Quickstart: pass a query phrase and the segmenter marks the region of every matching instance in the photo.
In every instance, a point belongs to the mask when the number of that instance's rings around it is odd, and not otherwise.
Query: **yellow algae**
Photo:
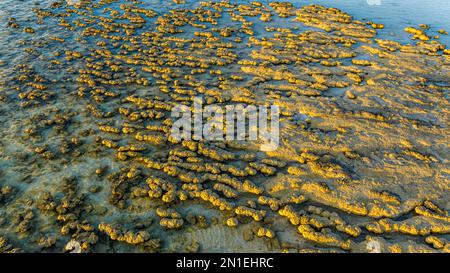
[[[165,228],[170,229],[178,229],[182,227],[184,223],[185,222],[181,219],[174,219],[162,218],[160,221],[160,225]]]
[[[432,220],[433,221],[428,221],[424,218],[420,217],[416,217],[400,222],[396,222],[389,219],[382,219],[377,222],[368,224],[366,228],[370,231],[377,234],[390,233],[396,232],[405,234],[419,236],[417,235],[425,236],[434,233],[440,234],[441,233],[447,233],[449,229],[449,225],[448,224]]]
[[[288,167],[287,172],[292,175],[299,176],[306,174],[308,173],[305,170],[298,167],[293,166],[289,166],[291,167]]]
[[[340,247],[344,249],[348,249],[350,247],[348,242],[345,242],[341,239],[334,235],[320,232],[316,232],[311,226],[307,225],[301,225],[298,227],[298,231],[302,237],[315,243],[321,245]]]
[[[238,224],[238,220],[236,218],[232,217],[232,218],[227,219],[226,224],[227,226],[232,227],[236,227]]]
[[[266,237],[271,239],[275,238],[275,233],[271,230],[267,228],[260,227],[257,231],[256,233],[258,237]]]
[[[371,24],[372,28],[377,29],[383,29],[386,27],[382,24],[378,24],[375,23]]]
[[[131,231],[124,231],[114,227],[108,224],[103,223],[99,224],[99,231],[106,233],[112,240],[122,241],[132,245],[141,244],[145,243],[150,240],[150,234],[147,233],[149,232],[144,231],[140,231],[136,233],[134,233]]]
[[[237,215],[250,217],[254,219],[256,221],[262,221],[266,214],[267,213],[263,210],[257,211],[257,210],[243,206],[240,206],[235,209],[235,212]]]
[[[434,248],[439,249],[444,249],[442,248],[446,247],[447,243],[446,243],[441,239],[435,236],[429,236],[425,238],[426,243],[427,243],[433,246]]]
[[[302,217],[296,213],[294,209],[290,206],[288,205],[286,206],[278,211],[278,212],[280,215],[285,217],[288,218],[291,224],[296,226],[303,223],[304,224],[308,223],[307,222],[307,219]]]
[[[430,40],[430,37],[426,35],[426,33],[422,30],[417,29],[417,28],[412,27],[408,27],[404,29],[405,31],[406,32],[407,32],[414,35],[413,39],[418,39],[422,41],[426,41]]]

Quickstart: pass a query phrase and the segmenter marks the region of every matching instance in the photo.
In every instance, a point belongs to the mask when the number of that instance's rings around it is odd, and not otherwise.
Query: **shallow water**
[[[298,10],[309,4],[319,4],[340,9],[359,20],[385,24],[385,28],[372,35],[370,26],[354,34],[326,33],[317,26],[307,26],[295,20],[274,15],[271,22],[264,22],[252,17],[245,19],[254,23],[252,36],[236,30],[230,37],[216,35],[218,40],[233,44],[230,48],[196,36],[197,26],[182,25],[184,32],[173,34],[162,32],[162,38],[142,38],[141,33],[156,31],[156,19],[176,8],[199,8],[198,0],[177,5],[169,1],[144,1],[139,6],[156,12],[142,27],[124,35],[121,24],[111,28],[119,34],[118,45],[113,45],[111,37],[81,35],[86,26],[80,26],[70,30],[58,25],[59,20],[96,19],[96,15],[108,16],[102,8],[93,9],[92,14],[64,16],[64,6],[53,9],[62,17],[46,16],[39,25],[32,9],[37,7],[50,10],[51,1],[0,1],[0,96],[0,121],[3,125],[0,144],[0,194],[0,250],[10,250],[1,239],[5,238],[15,247],[28,251],[60,252],[70,240],[87,244],[85,251],[203,251],[214,252],[345,251],[364,252],[367,241],[377,240],[385,251],[448,251],[449,239],[450,184],[448,130],[449,60],[434,43],[418,44],[403,28],[427,23],[431,28],[426,34],[434,37],[439,29],[450,30],[450,1],[405,1],[381,0],[381,5],[372,5],[366,0],[330,1],[291,1]],[[253,145],[243,148],[210,144],[218,155],[198,151],[189,157],[206,164],[222,164],[219,171],[231,176],[234,180],[222,179],[238,197],[232,198],[215,189],[217,177],[205,179],[205,191],[180,189],[192,175],[201,175],[202,171],[188,172],[189,167],[180,167],[188,175],[171,175],[169,168],[162,169],[136,159],[146,159],[171,167],[188,159],[170,154],[187,147],[169,141],[166,134],[144,127],[150,124],[165,130],[160,120],[150,117],[133,119],[132,115],[154,110],[149,104],[161,102],[170,105],[191,99],[188,91],[223,101],[281,105],[284,114],[281,124],[282,146],[273,153],[259,152]],[[185,221],[180,229],[161,227],[156,207],[175,209]],[[102,124],[117,129],[129,128],[166,137],[162,145],[140,140],[132,133],[99,131]],[[193,195],[187,201],[181,198],[168,202],[148,196],[150,186],[169,192],[166,187],[175,187],[178,195],[187,192]],[[310,222],[298,226],[280,216],[278,210],[288,204]],[[257,209],[251,216],[218,207],[214,194],[233,205]],[[206,70],[220,69],[222,74],[192,72],[196,65],[189,62],[194,55],[212,63]],[[27,95],[33,85],[42,82],[51,96],[44,99]],[[119,147],[142,144],[146,149],[120,159]],[[229,53],[231,64],[215,65],[217,47]],[[256,164],[244,175],[233,174],[251,165],[239,156],[254,152]],[[217,27],[241,28],[241,22],[231,20],[225,12]],[[242,190],[242,182],[247,178],[261,189],[260,193]],[[169,185],[155,185],[145,180],[154,175],[166,179]],[[250,37],[273,43],[269,46],[251,45]],[[153,241],[137,232],[146,232],[163,242],[154,248]],[[427,235],[436,235],[446,246],[433,245]],[[259,197],[269,197],[282,205],[268,206]],[[376,221],[383,217],[393,222],[389,230]],[[374,38],[394,41],[386,47],[378,46]],[[217,160],[227,152],[233,152],[237,158],[230,160]],[[191,51],[189,39],[200,43],[200,51]],[[4,27],[13,16],[20,27]],[[449,36],[444,35],[436,41],[450,45]],[[229,219],[235,219],[239,226],[231,228],[226,226]],[[113,10],[120,10],[120,2],[106,5]],[[168,38],[186,38],[178,46]],[[237,64],[243,59],[255,61],[254,65]],[[103,30],[107,28],[94,20],[90,24]],[[272,165],[260,162],[269,158],[278,160]],[[23,32],[25,27],[33,27],[35,34]],[[324,43],[320,35],[325,35],[334,42]],[[85,75],[92,77],[94,84],[82,80]],[[265,227],[278,236],[265,236]],[[135,196],[135,190],[145,190],[144,196]],[[131,239],[144,239],[145,243],[130,243]],[[119,83],[104,82],[104,78],[117,79]],[[127,37],[136,39],[140,52]],[[64,39],[63,43],[50,40],[53,36]],[[169,68],[178,73],[168,73],[158,68]],[[150,73],[141,71],[143,67],[156,69]],[[71,51],[80,52],[79,57],[71,58]],[[369,65],[358,65],[359,60],[370,61]],[[257,217],[262,210],[266,215],[262,221]],[[171,49],[178,53],[171,56],[164,51]],[[111,72],[113,62],[117,62],[118,70]],[[14,189],[13,194],[7,193],[7,185]],[[104,91],[112,91],[116,96],[106,95]],[[142,58],[150,63],[134,62]],[[145,85],[139,77],[149,79]],[[281,29],[268,31],[267,26]],[[248,4],[252,1],[231,1]],[[319,17],[318,21],[333,24]],[[324,61],[337,61],[334,65]]]

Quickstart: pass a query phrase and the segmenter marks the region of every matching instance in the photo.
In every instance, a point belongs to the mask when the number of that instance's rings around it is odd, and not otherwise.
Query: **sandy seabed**
[[[395,252],[450,252],[450,234],[449,198],[450,52],[440,40],[448,32],[422,24],[404,28],[411,40],[403,43],[379,37],[378,31],[390,27],[368,20],[359,20],[344,11],[330,7],[283,2],[235,2],[161,1],[157,3],[103,0],[74,3],[45,1],[38,5],[31,3],[18,7],[12,16],[2,19],[0,51],[0,119],[2,126],[0,145],[0,252]],[[280,107],[280,148],[271,152],[260,151],[258,142],[238,141],[216,142],[172,139],[170,132],[172,123],[171,108],[180,104],[191,106],[195,96],[201,96],[206,104],[276,105]]]

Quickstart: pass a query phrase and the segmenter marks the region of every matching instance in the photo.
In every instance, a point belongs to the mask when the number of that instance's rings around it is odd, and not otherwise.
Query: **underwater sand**
[[[0,140],[0,252],[395,252],[450,252],[449,181],[450,72],[449,29],[450,4],[446,1],[404,1],[382,0],[381,6],[370,6],[367,1],[295,1],[282,3],[267,1],[199,2],[141,1],[81,1],[81,5],[69,5],[64,1],[19,1],[0,1],[0,121],[3,127]],[[279,105],[282,111],[280,148],[273,152],[260,152],[258,143],[176,141],[170,138],[171,108],[179,104],[191,105],[194,96],[202,96],[208,104]]]

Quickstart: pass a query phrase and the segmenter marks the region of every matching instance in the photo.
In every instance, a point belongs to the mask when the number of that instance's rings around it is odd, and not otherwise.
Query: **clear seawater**
[[[437,35],[437,30],[441,29],[450,30],[450,0],[292,0],[291,3],[298,7],[310,4],[317,4],[339,8],[352,15],[356,19],[362,19],[371,20],[375,22],[385,24],[386,28],[379,31],[379,37],[383,38],[396,40],[403,43],[410,43],[410,35],[404,32],[403,29],[408,26],[417,26],[420,24],[428,24],[431,28],[429,33]],[[39,6],[44,7],[48,6],[54,0],[44,0],[40,1],[32,0],[0,0],[0,59],[2,53],[14,38],[8,35],[6,29],[6,25],[9,17],[13,17],[21,21],[23,20],[28,21],[33,24],[33,13],[32,9]],[[181,7],[184,5],[175,5],[171,0],[143,0],[141,1],[156,11],[162,11],[176,7]],[[441,42],[449,46],[450,44],[450,35],[442,35]],[[185,7],[191,7],[200,1],[187,0]],[[229,2],[238,3],[248,3],[252,0],[235,0]],[[261,0],[260,2],[266,3],[273,2],[269,0]]]

